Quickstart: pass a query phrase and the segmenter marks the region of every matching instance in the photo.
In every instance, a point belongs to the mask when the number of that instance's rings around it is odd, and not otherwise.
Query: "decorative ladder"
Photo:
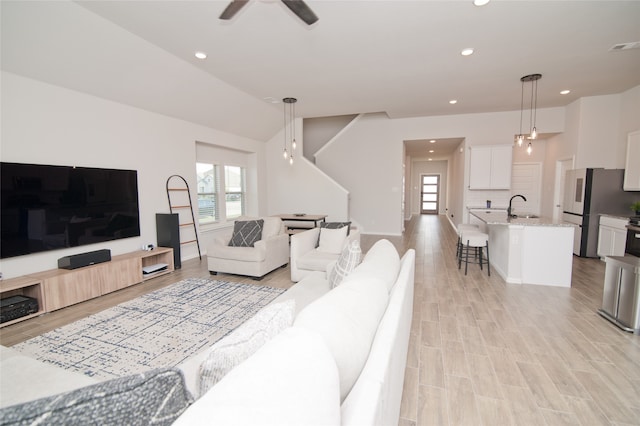
[[[196,243],[200,260],[202,259],[198,236],[195,221],[195,217],[193,209],[189,187],[187,182],[181,175],[172,175],[167,179],[166,188],[169,205],[171,213],[178,213],[178,217],[180,218],[180,212],[189,209],[191,216],[191,222],[179,223],[179,228],[192,227],[194,236],[194,239],[184,241],[180,240],[181,245]],[[177,182],[177,186],[170,187],[172,180]],[[172,200],[171,194],[174,194],[174,198],[175,204]],[[186,192],[186,201],[184,196]],[[176,212],[173,210],[179,210]]]

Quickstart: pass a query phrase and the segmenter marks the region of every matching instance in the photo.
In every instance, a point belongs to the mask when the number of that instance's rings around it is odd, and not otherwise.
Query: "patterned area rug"
[[[175,366],[220,339],[247,320],[285,290],[269,287],[191,278],[139,297],[19,344],[13,348],[36,359],[101,379],[111,379],[162,367]]]

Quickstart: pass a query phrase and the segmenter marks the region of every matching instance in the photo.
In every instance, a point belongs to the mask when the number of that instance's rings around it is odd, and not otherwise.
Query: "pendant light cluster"
[[[283,158],[289,162],[289,164],[293,164],[294,158],[293,153],[297,146],[295,136],[295,105],[297,98],[287,97],[282,100],[284,105],[283,111],[284,113],[284,141]],[[286,149],[288,145],[290,149]]]
[[[521,77],[522,85],[521,100],[520,129],[514,140],[518,146],[522,148],[525,138],[529,141],[527,148],[527,154],[531,155],[532,149],[531,141],[537,139],[538,133],[536,127],[537,103],[537,82],[543,76],[540,74],[532,74]],[[531,90],[529,110],[530,111],[529,124],[529,134],[525,135],[522,131],[524,108],[524,101],[525,83],[531,83]]]

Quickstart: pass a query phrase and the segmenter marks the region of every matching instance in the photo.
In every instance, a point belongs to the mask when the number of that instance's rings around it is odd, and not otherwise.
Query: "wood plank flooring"
[[[496,273],[489,277],[472,264],[467,276],[458,270],[455,260],[456,234],[444,216],[418,216],[407,222],[403,237],[362,236],[362,246],[365,251],[380,238],[388,238],[402,254],[408,248],[416,249],[416,279],[413,321],[400,418],[400,426],[446,425],[640,425],[640,337],[620,331],[595,313],[601,304],[604,263],[596,259],[574,258],[572,287],[568,289],[542,286],[506,284]],[[0,343],[10,346],[93,313],[188,277],[207,277],[206,259],[184,261],[182,269],[131,288],[0,329]],[[220,273],[219,279],[286,288],[290,287],[289,268],[280,268],[260,281]]]

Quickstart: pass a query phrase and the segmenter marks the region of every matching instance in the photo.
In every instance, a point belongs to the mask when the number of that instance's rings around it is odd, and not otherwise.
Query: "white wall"
[[[316,164],[351,193],[351,217],[361,225],[363,233],[374,234],[401,235],[403,226],[402,207],[403,175],[403,138],[398,138],[390,119],[384,114],[364,114],[355,119],[347,129],[316,155]]]
[[[390,119],[384,114],[367,114],[353,122],[350,127],[316,155],[316,164],[352,193],[352,217],[363,225],[363,233],[398,235],[402,228],[401,198],[402,164],[403,141],[415,139],[465,138],[464,147],[505,143],[512,143],[519,121],[519,111],[493,113]],[[449,185],[458,184],[460,193],[449,199],[449,217],[455,222],[464,221],[468,182],[465,172],[468,168],[468,155],[454,155],[465,164],[454,163],[456,172],[462,174],[453,176]],[[564,127],[564,108],[551,108],[538,110],[538,122],[545,132],[561,132]],[[505,196],[508,200],[508,190]]]
[[[293,165],[283,159],[284,139],[283,132],[277,133],[266,145],[266,162],[268,166],[266,179],[268,196],[266,213],[270,215],[288,213],[327,214],[327,221],[344,221],[350,219],[349,210],[349,192],[330,177],[301,155],[303,151],[304,141],[302,135],[302,119],[297,118],[296,123],[296,139],[298,143]]]
[[[312,162],[315,161],[314,155],[319,150],[351,122],[357,115],[348,115],[325,117],[303,119],[303,135],[304,145],[303,150],[304,156]]]
[[[160,115],[26,78],[2,71],[2,124],[1,137],[2,161],[133,169],[138,171],[139,200],[141,219],[141,236],[97,245],[80,247],[6,259],[0,261],[0,269],[7,278],[57,267],[57,259],[63,256],[108,247],[114,255],[136,250],[144,243],[156,243],[155,213],[165,213],[169,211],[165,187],[166,178],[175,173],[186,177],[191,188],[195,188],[195,141],[212,143],[256,153],[259,165],[264,164],[264,146],[262,142],[236,136],[213,129]],[[194,246],[184,246],[182,259],[198,256]],[[266,186],[261,182],[259,191],[266,199]],[[264,177],[264,166],[258,166],[258,173]],[[253,204],[259,207],[259,200]]]

